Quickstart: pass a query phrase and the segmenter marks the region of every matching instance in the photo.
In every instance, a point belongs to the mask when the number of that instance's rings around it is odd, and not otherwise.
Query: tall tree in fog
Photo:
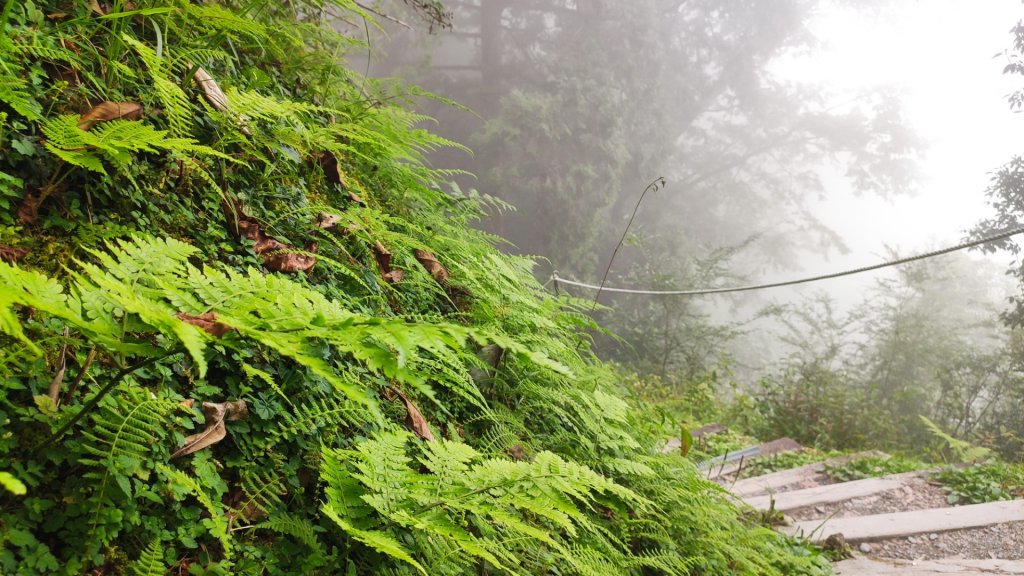
[[[808,213],[806,199],[827,193],[824,178],[849,181],[859,191],[887,195],[903,191],[909,183],[917,142],[904,126],[897,100],[882,92],[866,92],[841,103],[812,87],[783,80],[771,71],[778,58],[816,48],[806,25],[819,0],[770,0],[747,2],[645,0],[641,2],[602,0],[448,0],[445,5],[453,11],[454,30],[434,35],[432,58],[424,59],[418,44],[398,35],[387,62],[377,62],[381,73],[406,63],[402,76],[418,69],[426,87],[470,106],[478,115],[444,113],[440,128],[445,135],[472,145],[474,158],[438,158],[440,165],[464,167],[480,178],[471,185],[514,204],[518,211],[502,215],[490,226],[526,253],[544,256],[562,273],[588,279],[599,278],[642,188],[656,176],[666,176],[669,185],[642,205],[632,236],[639,241],[621,252],[611,276],[619,283],[687,288],[713,280],[699,262],[719,249],[737,246],[756,236],[744,265],[772,266],[787,263],[798,250],[840,245],[840,240]],[[690,371],[698,357],[714,356],[715,350],[699,351],[684,341],[709,330],[698,305],[685,301],[651,303],[644,297],[616,297],[614,317],[604,319],[632,345],[621,357],[637,356],[661,371],[684,363]],[[730,268],[717,261],[712,268],[724,273]]]
[[[444,40],[425,83],[473,107],[483,118],[472,134],[451,134],[474,144],[477,155],[470,168],[480,177],[479,187],[516,205],[519,212],[507,216],[500,231],[524,251],[547,256],[557,268],[592,277],[608,254],[640,190],[657,175],[669,176],[669,187],[642,212],[643,231],[659,245],[659,258],[693,255],[696,245],[722,247],[759,233],[771,256],[780,255],[781,235],[799,231],[813,243],[837,241],[803,207],[808,195],[824,193],[822,166],[832,163],[860,190],[887,195],[904,189],[916,143],[904,129],[897,102],[888,95],[873,92],[839,106],[812,88],[784,82],[772,74],[770,64],[780,56],[815,47],[806,25],[817,0],[780,0],[753,2],[690,1],[450,0],[446,3],[455,13],[455,34]]]

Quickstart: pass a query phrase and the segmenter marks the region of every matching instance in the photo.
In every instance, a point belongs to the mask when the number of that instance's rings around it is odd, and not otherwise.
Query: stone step
[[[872,478],[797,490],[775,494],[768,494],[744,498],[747,504],[757,509],[766,510],[773,506],[775,510],[785,512],[802,508],[845,501],[897,489],[905,485],[913,478],[922,476],[918,471],[877,478]]]
[[[780,527],[780,531],[792,535],[801,536],[814,541],[822,541],[834,534],[841,533],[850,543],[916,535],[926,533],[983,527],[1010,522],[1024,521],[1024,500],[1013,500],[971,505],[854,517],[835,518],[797,522],[789,526]]]
[[[930,561],[918,561],[888,560],[880,561],[859,557],[834,564],[837,574],[841,576],[929,576],[953,574],[968,576],[1024,576],[1024,562],[1007,560],[974,560],[953,558]]]
[[[826,466],[837,466],[853,461],[869,457],[880,457],[886,454],[876,451],[868,451],[849,455],[837,457],[799,467],[744,479],[737,481],[728,487],[730,491],[737,496],[742,497],[756,496],[772,492],[779,493],[783,488],[796,485],[802,482],[812,481],[825,471]]]

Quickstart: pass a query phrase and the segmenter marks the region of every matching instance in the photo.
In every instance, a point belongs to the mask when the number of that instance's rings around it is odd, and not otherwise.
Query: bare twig
[[[360,8],[401,26],[410,30],[413,28],[410,25],[394,17],[379,11],[356,0],[355,4]]]
[[[74,380],[69,387],[63,398],[62,403],[65,404],[69,404],[72,400],[81,382],[97,355],[97,350],[94,346],[89,352],[86,359]]]
[[[64,342],[61,347],[59,357],[57,363],[57,371],[48,389],[48,396],[55,406],[59,399],[61,386],[63,382],[66,369],[67,359],[67,340],[69,336],[69,328],[65,325],[63,333]]]

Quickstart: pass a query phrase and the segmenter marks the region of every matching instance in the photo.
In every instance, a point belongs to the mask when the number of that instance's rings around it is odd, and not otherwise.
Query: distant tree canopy
[[[1003,231],[1024,226],[1024,155],[1015,155],[1012,159],[993,172],[986,193],[995,215],[978,223],[969,235],[971,239],[977,239]],[[989,253],[1004,251],[1013,255],[1015,259],[1006,273],[1017,278],[1024,290],[1024,261],[1020,257],[1021,248],[1019,235],[980,246],[981,251]],[[1020,21],[1013,29],[1014,40],[1012,48],[1007,54],[1008,62],[1004,69],[1005,74],[1024,75],[1024,21]],[[1024,295],[1019,294],[1010,299],[1012,306],[1003,316],[1005,322],[1014,327],[1024,327]],[[1011,94],[1008,99],[1011,110],[1019,112],[1024,106],[1024,88]]]
[[[841,105],[815,87],[789,82],[773,72],[772,64],[782,56],[816,48],[807,22],[819,1],[797,0],[724,4],[718,1],[578,2],[566,0],[452,0],[454,31],[433,39],[436,48],[420,79],[432,89],[468,104],[481,118],[465,117],[453,136],[473,141],[476,158],[458,161],[479,176],[479,188],[512,203],[519,209],[496,224],[522,251],[549,257],[556,268],[591,278],[605,261],[640,191],[654,176],[667,176],[669,183],[663,194],[649,201],[637,233],[656,247],[654,258],[680,260],[760,234],[764,257],[784,262],[794,243],[782,238],[799,231],[800,243],[835,245],[840,241],[803,208],[807,197],[827,193],[822,175],[837,171],[858,190],[887,196],[910,187],[918,142],[904,125],[898,101],[885,92],[866,92]],[[384,66],[388,70],[406,69],[416,51],[394,45]],[[642,258],[634,253],[620,264]]]
[[[519,252],[543,256],[561,273],[588,280],[599,279],[644,186],[659,175],[667,178],[666,187],[645,200],[627,246],[616,259],[611,278],[618,284],[683,288],[720,282],[738,268],[747,273],[791,265],[799,251],[842,247],[842,241],[807,209],[807,199],[828,194],[828,185],[851,186],[857,191],[886,196],[903,192],[912,185],[918,141],[904,123],[898,99],[882,90],[866,90],[842,103],[819,87],[793,82],[774,72],[779,59],[815,49],[819,43],[807,26],[818,0],[776,0],[764,2],[674,1],[452,0],[453,30],[430,35],[395,32],[389,44],[373,53],[375,73],[411,76],[431,90],[466,104],[477,115],[454,111],[431,111],[442,120],[444,135],[470,144],[476,155],[436,157],[438,164],[463,167],[478,177],[461,182],[513,204],[517,211],[498,215],[486,226],[511,241]],[[673,301],[673,318],[666,322],[664,306],[639,296],[603,296],[616,310],[603,320],[627,342],[601,347],[620,359],[634,359],[660,372],[677,368],[689,372],[716,357],[718,345],[690,346],[694,334],[724,333],[711,330],[698,304]]]

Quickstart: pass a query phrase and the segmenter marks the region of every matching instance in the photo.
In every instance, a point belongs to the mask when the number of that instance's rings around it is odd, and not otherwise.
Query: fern
[[[482,459],[470,446],[442,440],[419,446],[420,463],[430,472],[426,474],[415,472],[406,453],[409,435],[404,433],[386,433],[361,443],[356,450],[333,450],[325,453],[324,476],[327,481],[325,514],[357,540],[383,553],[423,569],[438,559],[416,557],[398,543],[404,538],[437,540],[469,557],[481,560],[508,574],[522,573],[517,548],[530,540],[569,560],[574,555],[565,541],[555,535],[560,531],[570,537],[582,530],[598,541],[607,540],[583,508],[603,494],[639,510],[647,506],[645,499],[584,467],[563,460],[547,451],[537,455],[533,462],[515,462],[499,459]],[[616,563],[622,559],[613,554],[604,561]]]
[[[46,121],[42,126],[43,132],[47,139],[45,146],[52,153],[67,162],[106,175],[102,160],[110,161],[120,172],[126,172],[136,157],[136,153],[145,152],[208,156],[234,161],[231,157],[186,138],[169,138],[167,132],[138,121],[116,120],[101,123],[94,129],[87,131],[79,127],[79,117],[72,115],[64,115]]]
[[[271,517],[254,526],[257,530],[267,530],[293,537],[307,547],[310,552],[318,559],[326,557],[317,535],[325,530],[307,520],[290,514],[279,514]]]
[[[143,551],[141,555],[129,568],[129,573],[133,576],[164,576],[166,569],[163,560],[162,547],[159,540],[153,540]]]
[[[6,104],[17,113],[29,120],[34,121],[42,121],[42,107],[25,88],[26,84],[25,80],[5,74],[0,71],[0,101]]]
[[[170,80],[168,74],[170,67],[165,59],[160,56],[152,49],[130,35],[124,34],[121,39],[136,51],[144,63],[153,83],[153,88],[159,101],[163,104],[171,134],[182,135],[190,133],[192,125],[191,119],[192,115],[191,106],[187,96],[180,86]]]
[[[233,550],[233,546],[230,528],[226,519],[226,511],[222,505],[212,500],[203,487],[194,478],[183,472],[160,463],[157,468],[172,484],[185,489],[189,493],[193,495],[210,515],[202,521],[212,535],[220,541],[222,548],[222,563],[230,566]]]
[[[239,508],[251,516],[257,511],[264,515],[270,515],[278,511],[283,505],[282,498],[287,492],[281,474],[279,464],[271,457],[250,462],[241,468],[241,478],[240,487],[248,499]]]
[[[129,497],[133,495],[127,484],[127,478],[131,476],[146,478],[149,471],[144,465],[153,452],[153,445],[166,434],[168,416],[176,407],[176,403],[157,397],[151,397],[149,392],[124,386],[119,389],[114,401],[110,402],[92,415],[92,425],[82,431],[86,441],[82,446],[88,456],[83,456],[80,461],[84,464],[102,468],[105,475],[113,475]]]

